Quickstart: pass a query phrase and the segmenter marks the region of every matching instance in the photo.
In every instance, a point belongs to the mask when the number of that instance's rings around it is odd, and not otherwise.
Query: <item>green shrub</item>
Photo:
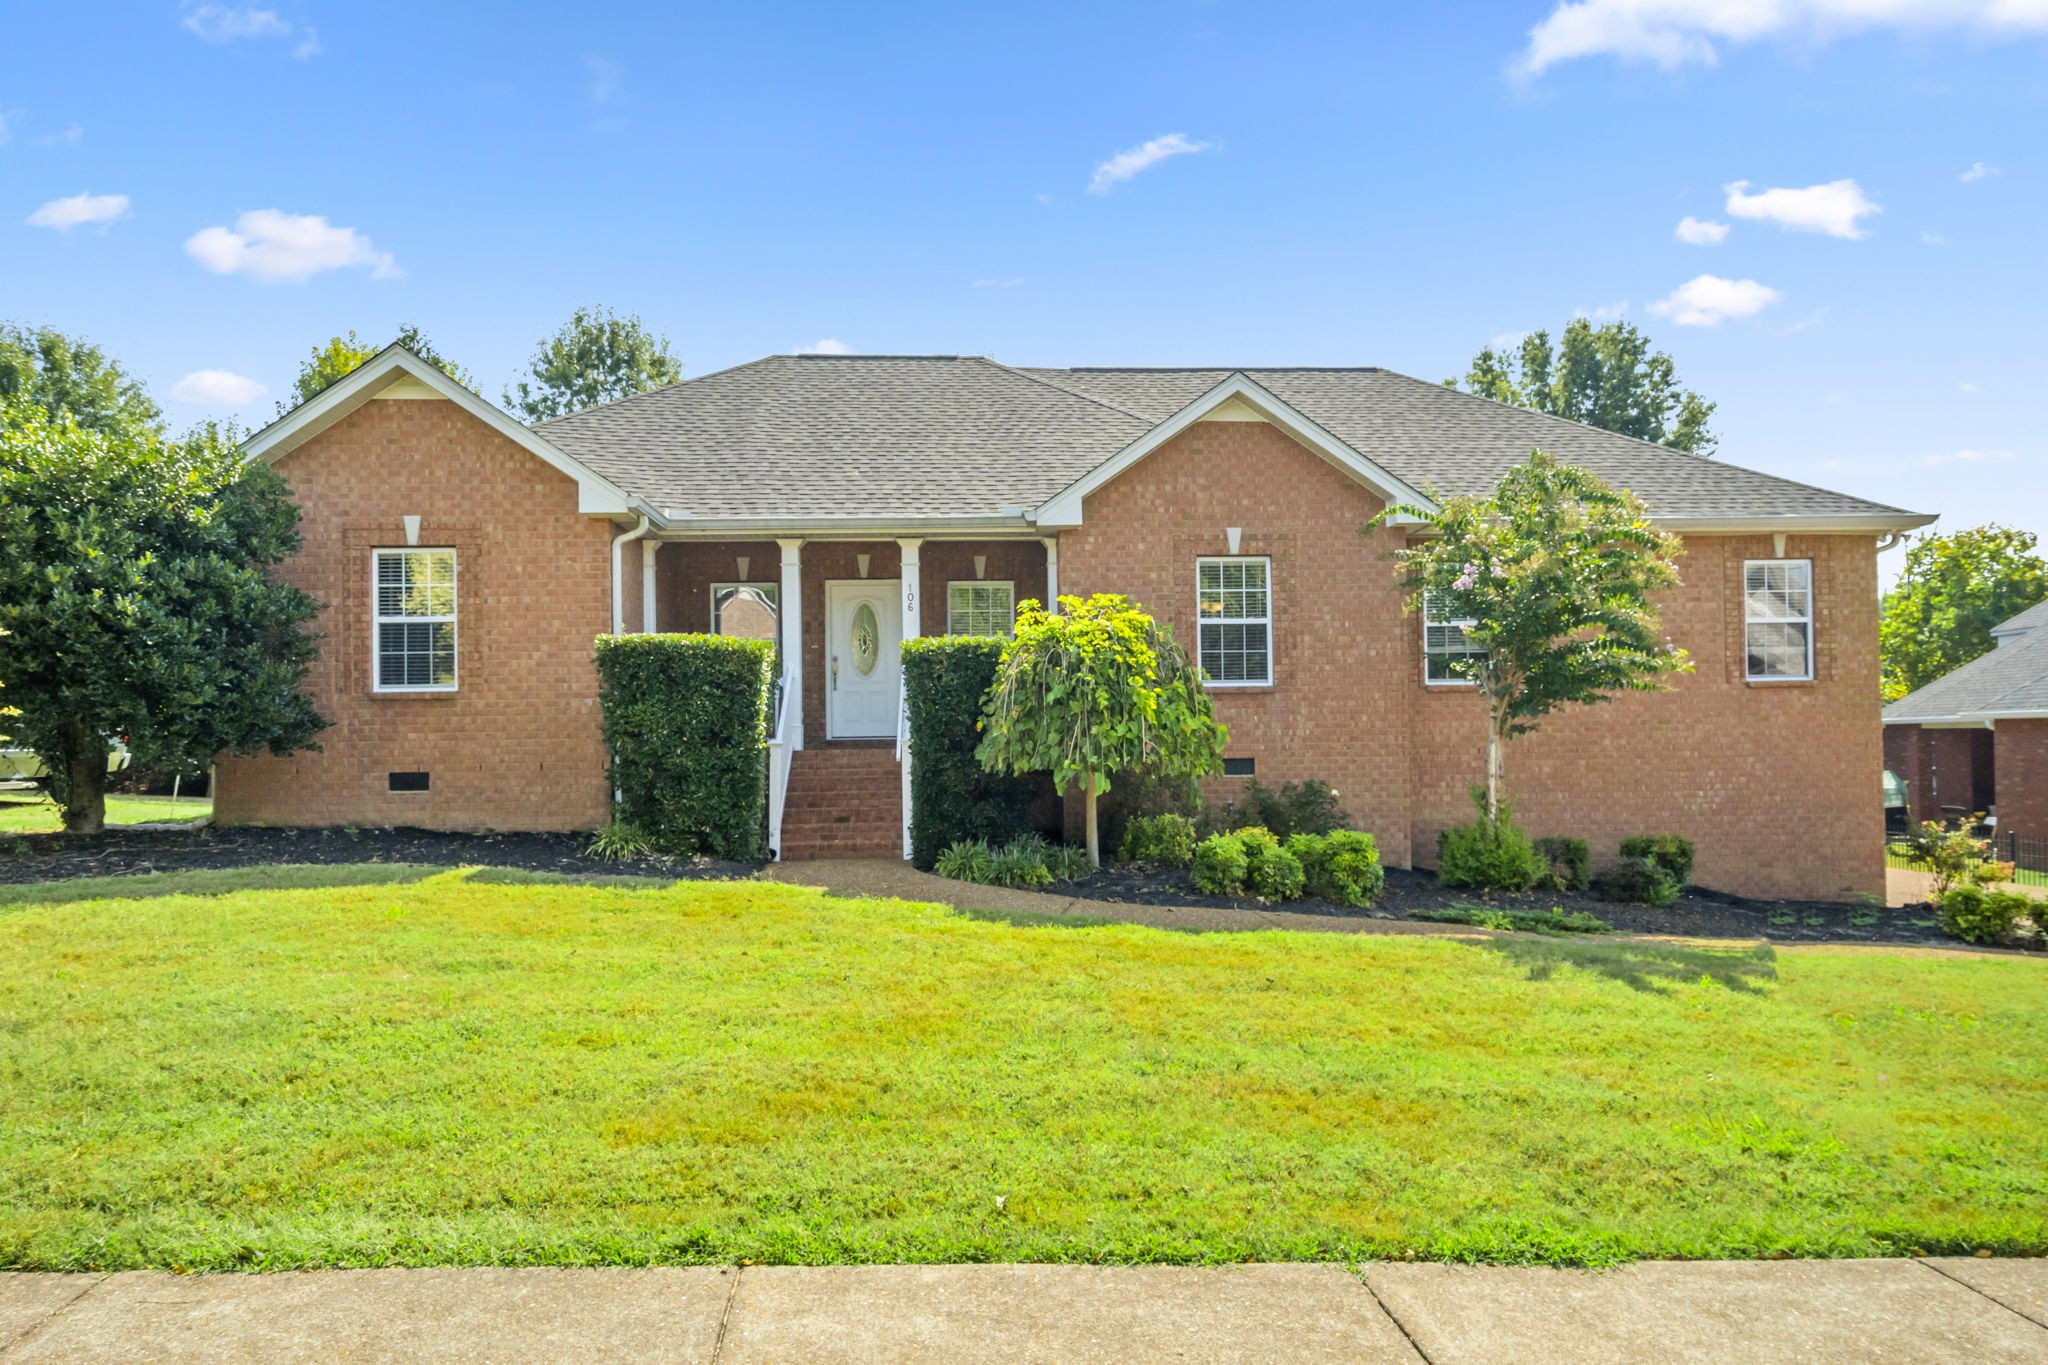
[[[1067,844],[1057,844],[1050,847],[1046,854],[1046,864],[1054,880],[1064,882],[1080,881],[1095,871],[1090,862],[1085,848]]]
[[[1248,861],[1247,884],[1250,890],[1263,899],[1271,901],[1294,900],[1302,895],[1306,879],[1303,865],[1298,856],[1277,844],[1271,847],[1261,846],[1255,856]]]
[[[911,836],[913,863],[931,870],[942,849],[964,840],[982,839],[998,845],[1024,833],[1035,790],[1031,780],[986,771],[977,758],[985,700],[996,676],[1003,640],[992,637],[926,637],[903,642],[902,670],[909,729],[912,813]]]
[[[946,848],[936,858],[933,869],[939,876],[980,884],[993,884],[993,852],[986,840],[975,839],[961,841]]]
[[[1623,839],[1619,849],[1622,858],[1642,858],[1657,864],[1680,891],[1690,883],[1694,862],[1694,844],[1690,839],[1674,835],[1646,835]]]
[[[2002,865],[1991,863],[1992,849],[1989,841],[1976,837],[1975,830],[1982,824],[1982,813],[1957,818],[1951,823],[1928,821],[1919,823],[1907,838],[1911,853],[1932,874],[1934,899],[1938,904],[1951,888],[1960,884],[1980,885],[2001,880],[2010,875],[2009,871],[2001,873]]]
[[[1295,833],[1324,834],[1348,826],[1350,817],[1338,804],[1338,795],[1327,783],[1312,779],[1298,783],[1288,782],[1275,789],[1265,788],[1254,778],[1248,779],[1240,800],[1225,804],[1220,827],[1226,830],[1253,827],[1267,829],[1282,841]]]
[[[1997,944],[2008,940],[2014,933],[2020,920],[2028,916],[2034,908],[2028,897],[2018,892],[1988,890],[1978,885],[1965,883],[1951,887],[1938,902],[1937,913],[1944,932],[1963,941],[1978,944]]]
[[[1550,890],[1582,892],[1590,888],[1590,853],[1587,841],[1577,838],[1553,836],[1534,840],[1534,848],[1549,864],[1549,874],[1543,885]]]
[[[1194,822],[1185,815],[1169,812],[1156,815],[1131,817],[1126,821],[1118,855],[1120,862],[1147,863],[1170,867],[1187,867],[1192,861],[1197,840]]]
[[[1057,880],[1075,880],[1091,872],[1085,850],[1066,845],[1052,845],[1035,833],[1022,836],[997,847],[982,839],[961,840],[942,851],[934,861],[934,871],[941,876],[979,884],[1028,889],[1048,885]]]
[[[1047,864],[1047,844],[1041,837],[1034,834],[1021,837],[995,850],[992,860],[990,873],[993,884],[1014,888],[1029,888],[1051,884],[1054,878]]]
[[[1592,888],[1599,897],[1610,902],[1665,906],[1677,901],[1681,888],[1664,865],[1645,856],[1624,856],[1602,869],[1592,882]]]
[[[1385,875],[1372,834],[1340,829],[1325,835],[1300,833],[1290,836],[1285,846],[1304,866],[1307,895],[1358,908],[1372,905],[1384,889]]]
[[[648,836],[635,825],[616,819],[594,832],[585,850],[586,855],[608,861],[625,861],[646,856],[654,851]]]
[[[1243,843],[1235,834],[1217,834],[1205,839],[1196,847],[1192,864],[1192,880],[1198,890],[1214,895],[1235,895],[1244,892],[1249,866],[1249,860]]]
[[[765,852],[767,730],[773,648],[768,642],[706,635],[649,635],[599,637],[597,655],[604,737],[611,754],[611,780],[618,793],[616,819],[640,828],[657,850],[679,854],[704,854],[738,860],[758,860]]]
[[[1111,776],[1109,790],[1098,798],[1098,830],[1103,850],[1122,850],[1129,835],[1130,824],[1139,818],[1171,814],[1187,818],[1197,840],[1213,830],[1198,828],[1196,818],[1203,810],[1197,783],[1186,779],[1163,779],[1140,772],[1124,771]]]
[[[1528,836],[1514,824],[1508,802],[1500,802],[1498,819],[1489,820],[1484,812],[1484,791],[1476,788],[1472,794],[1480,815],[1471,823],[1446,830],[1439,837],[1438,878],[1443,885],[1486,891],[1525,891],[1539,884],[1549,873],[1549,862],[1537,853]]]

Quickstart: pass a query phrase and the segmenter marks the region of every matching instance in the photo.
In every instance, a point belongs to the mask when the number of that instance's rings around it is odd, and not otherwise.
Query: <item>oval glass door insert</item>
[[[863,677],[870,676],[879,660],[879,632],[876,614],[870,603],[861,602],[853,615],[851,629],[851,645],[855,670]]]

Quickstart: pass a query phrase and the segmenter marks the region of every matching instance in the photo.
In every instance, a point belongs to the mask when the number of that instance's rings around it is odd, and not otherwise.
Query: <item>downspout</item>
[[[637,526],[614,537],[611,542],[611,561],[612,635],[617,636],[623,634],[623,603],[622,599],[623,579],[622,548],[626,542],[637,540],[646,535],[650,528],[650,517],[642,512]]]

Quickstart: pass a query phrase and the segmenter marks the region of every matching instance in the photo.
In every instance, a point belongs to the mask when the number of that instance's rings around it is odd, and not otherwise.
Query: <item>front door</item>
[[[899,701],[901,628],[900,585],[897,580],[855,580],[827,582],[826,690],[828,739],[895,737]]]

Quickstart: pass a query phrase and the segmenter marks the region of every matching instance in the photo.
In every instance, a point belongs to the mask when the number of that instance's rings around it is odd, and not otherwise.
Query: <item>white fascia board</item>
[[[1229,376],[1042,504],[1031,519],[1048,529],[1081,526],[1084,499],[1222,405],[1236,398],[1256,410],[1291,437],[1379,494],[1389,505],[1406,504],[1433,510],[1437,504],[1420,491],[1408,485],[1239,371]]]
[[[1759,534],[1782,533],[1819,534],[1881,534],[1916,529],[1937,521],[1936,515],[1901,512],[1890,514],[1851,514],[1839,516],[1761,516],[1739,517],[1691,516],[1661,516],[1652,512],[1651,521],[1660,528],[1682,534]]]
[[[511,441],[576,482],[580,514],[633,517],[645,512],[659,525],[659,510],[634,498],[501,410],[395,343],[311,399],[254,434],[243,446],[247,456],[270,464],[346,416],[390,386],[412,378],[430,388]]]
[[[1022,515],[908,517],[901,515],[848,516],[831,514],[747,517],[696,517],[681,509],[664,508],[663,539],[803,538],[809,540],[929,537],[942,534],[1037,538],[1043,534]]]

